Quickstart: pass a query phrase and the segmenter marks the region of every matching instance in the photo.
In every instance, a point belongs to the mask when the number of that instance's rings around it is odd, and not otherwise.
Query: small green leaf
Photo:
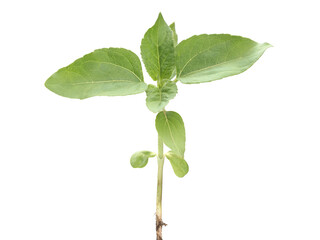
[[[169,26],[172,31],[173,35],[174,42],[174,46],[176,46],[178,42],[178,36],[176,32],[175,25],[174,21],[170,26]]]
[[[177,93],[177,88],[176,83],[169,81],[159,88],[155,86],[150,84],[147,89],[146,92],[147,97],[146,100],[146,104],[150,111],[156,113],[163,110],[165,106],[169,103],[169,101],[175,97]]]
[[[177,154],[182,157],[184,156],[185,148],[185,141],[186,139],[185,134],[185,130],[183,121],[181,117],[178,113],[171,111],[161,111],[163,112],[159,112],[156,118],[156,128],[159,135],[162,139],[165,145],[166,145]]]
[[[181,157],[174,153],[174,152],[171,151],[165,154],[165,155],[170,162],[174,171],[175,175],[181,178],[185,176],[188,172],[189,171],[189,167],[186,161]]]
[[[262,55],[267,48],[271,47],[271,45],[267,43],[260,44],[249,39],[238,36],[234,36],[226,34],[216,34],[208,35],[204,34],[202,35],[194,36],[178,44],[176,48],[176,57],[177,79],[184,83],[198,83],[214,81],[226,77],[242,73],[253,65]]]
[[[174,43],[174,47],[176,47],[178,42],[178,38],[175,27],[175,23],[173,23],[169,26],[172,31],[173,35]],[[174,66],[174,72],[173,70],[172,74],[169,79],[171,80],[172,79],[176,76],[176,69]]]
[[[148,162],[148,158],[157,156],[155,155],[157,154],[149,151],[138,151],[133,154],[130,159],[130,163],[133,168],[142,168],[146,166]]]
[[[170,28],[166,23],[160,13],[156,22],[146,33],[143,38],[141,44],[141,55],[147,71],[151,77],[154,81],[165,79],[169,79],[175,67],[174,42],[172,32]]]
[[[65,97],[83,99],[95,96],[122,96],[140,93],[146,90],[147,86],[144,82],[141,63],[137,55],[128,50],[120,48],[105,48],[96,50],[77,60],[68,66],[61,69],[55,73],[46,81],[45,86],[50,90],[57,94]]]

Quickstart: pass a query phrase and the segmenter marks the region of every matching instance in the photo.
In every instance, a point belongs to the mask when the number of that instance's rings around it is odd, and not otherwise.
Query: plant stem
[[[156,210],[156,228],[157,240],[162,240],[162,226],[165,225],[167,225],[162,222],[162,196],[163,176],[163,167],[164,163],[163,146],[163,142],[159,135],[158,138],[158,172],[157,187],[157,191]]]

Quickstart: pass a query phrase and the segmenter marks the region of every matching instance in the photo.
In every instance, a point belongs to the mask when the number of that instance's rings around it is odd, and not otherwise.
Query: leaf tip
[[[161,12],[159,12],[157,20],[157,22],[165,22],[164,18]]]
[[[52,75],[45,81],[44,85],[46,88],[52,91],[50,87],[50,83],[52,80],[52,76],[54,75]]]
[[[48,89],[49,89],[48,86],[48,80],[46,80],[44,84],[44,86]]]
[[[273,45],[266,42],[264,43],[263,43],[266,47],[266,49],[271,47],[275,47]]]
[[[47,89],[54,93],[59,95],[56,90],[54,86],[54,84],[52,84],[53,78],[52,80],[52,76],[51,76],[45,81],[44,85]]]

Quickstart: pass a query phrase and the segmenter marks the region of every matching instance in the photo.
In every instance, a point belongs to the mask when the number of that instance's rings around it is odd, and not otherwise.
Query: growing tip
[[[263,44],[266,45],[267,48],[274,47],[274,46],[266,42]]]
[[[160,11],[157,19],[157,21],[164,21],[164,20],[163,16],[161,12]]]

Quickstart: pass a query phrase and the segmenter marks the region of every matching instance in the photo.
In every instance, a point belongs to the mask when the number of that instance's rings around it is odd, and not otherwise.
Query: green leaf
[[[133,168],[142,168],[146,166],[148,162],[148,158],[157,156],[155,155],[157,154],[149,151],[138,151],[133,154],[130,159],[130,163]]]
[[[99,49],[82,57],[66,67],[62,68],[55,73],[46,81],[45,86],[50,90],[57,94],[65,97],[83,99],[95,96],[122,96],[140,93],[146,90],[147,86],[144,82],[141,63],[137,55],[128,50],[120,48],[106,48],[102,49]]]
[[[185,148],[185,141],[186,139],[185,134],[185,130],[183,121],[181,117],[178,113],[171,111],[161,111],[163,112],[159,112],[156,118],[156,128],[159,135],[162,139],[165,145],[166,145],[177,154],[182,157],[184,156]]]
[[[151,77],[154,81],[165,79],[169,79],[175,67],[174,42],[172,32],[170,28],[166,23],[160,13],[156,22],[146,33],[143,38],[141,44],[141,55],[147,71]]]
[[[146,104],[150,111],[156,113],[163,110],[165,106],[169,103],[169,101],[175,97],[177,93],[177,88],[176,83],[169,81],[159,88],[155,86],[150,84],[147,89],[146,92],[147,97],[146,100]]]
[[[175,23],[173,23],[169,26],[172,31],[173,35],[174,43],[174,47],[176,47],[178,42],[178,38],[175,27]],[[172,74],[169,79],[171,80],[172,79],[176,76],[176,69],[174,66],[174,72],[173,70]]]
[[[174,153],[174,152],[171,151],[165,154],[165,155],[170,162],[174,171],[175,175],[181,178],[185,176],[188,172],[189,171],[189,167],[186,161],[181,157]]]
[[[271,47],[271,45],[267,43],[260,44],[249,39],[238,36],[234,36],[226,34],[216,34],[208,35],[204,34],[202,35],[194,36],[179,43],[176,49],[176,58],[177,78],[183,83],[198,83],[214,81],[226,77],[242,73],[253,65],[261,56],[267,48]]]
[[[175,25],[174,21],[170,26],[169,26],[172,31],[173,35],[174,42],[174,46],[176,46],[178,42],[178,36],[176,32]]]

